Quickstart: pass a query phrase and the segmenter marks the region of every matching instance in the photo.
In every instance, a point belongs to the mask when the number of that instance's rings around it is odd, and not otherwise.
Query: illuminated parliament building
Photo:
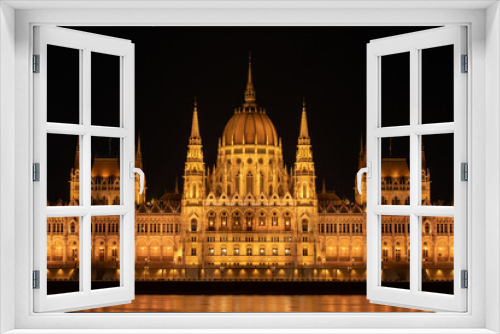
[[[317,190],[315,167],[305,104],[303,105],[295,161],[291,168],[284,164],[281,140],[275,127],[264,109],[257,104],[250,63],[243,105],[235,109],[219,140],[217,160],[213,168],[205,166],[196,102],[194,108],[185,166],[183,191],[176,184],[175,191],[154,200],[147,200],[145,193],[140,196],[138,177],[136,181],[135,263],[137,280],[366,280],[366,180],[362,181],[363,195],[356,194],[354,203],[326,190],[323,182],[322,190]],[[75,218],[49,218],[47,232],[48,279],[53,280],[71,280],[78,276],[78,260],[79,224]],[[452,280],[453,260],[453,218],[435,217],[422,220],[424,280]],[[382,244],[383,278],[389,281],[408,281],[409,268],[409,221],[408,217],[388,216],[382,219]],[[119,217],[92,217],[92,265],[100,269],[93,272],[93,280],[117,280],[119,264]],[[92,204],[118,204],[120,171],[118,158],[100,158],[94,157],[92,168]],[[382,204],[404,204],[409,202],[409,171],[407,158],[383,158],[382,185]],[[57,205],[75,204],[79,201],[78,160],[70,174],[70,202]],[[422,150],[422,198],[430,205],[430,171],[425,165],[425,156]],[[361,140],[359,168],[366,166],[366,153]],[[135,164],[142,169],[142,152],[139,138]]]

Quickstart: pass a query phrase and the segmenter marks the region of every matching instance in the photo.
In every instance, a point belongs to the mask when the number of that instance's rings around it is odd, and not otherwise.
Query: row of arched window
[[[179,233],[180,229],[180,224],[168,223],[138,223],[137,226],[137,233],[162,233],[171,234],[175,232],[175,233]]]
[[[232,254],[229,254],[226,246],[221,246],[220,251],[216,254],[214,246],[209,246],[208,251],[208,256],[266,256],[291,256],[292,254],[290,246],[285,246],[284,252],[280,253],[278,246],[274,246],[273,245],[271,249],[267,249],[265,246],[253,247],[249,245],[244,247],[244,251],[240,249],[240,245],[234,245],[233,248]],[[191,251],[191,255],[195,256],[197,252],[197,247],[193,245]],[[304,246],[305,252],[304,250],[303,255],[308,256],[308,248]]]
[[[381,198],[381,204],[384,205],[410,205],[410,198],[408,197],[401,199],[396,196],[394,197],[389,201],[383,196]]]
[[[321,223],[317,225],[320,233],[332,234],[341,233],[341,234],[348,233],[363,233],[363,224],[361,223],[331,223],[323,224],[325,223]]]
[[[119,232],[119,223],[95,223],[91,224],[93,225],[92,231],[98,233],[107,233],[105,232],[111,233],[115,233]]]
[[[62,223],[48,223],[47,226],[47,232],[50,233],[64,233],[64,224]],[[69,233],[76,233],[76,224],[75,222],[71,222],[69,225]]]

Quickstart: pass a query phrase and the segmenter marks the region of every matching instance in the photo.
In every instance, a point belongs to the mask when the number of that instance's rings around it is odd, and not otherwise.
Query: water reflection
[[[364,295],[136,295],[135,299],[129,304],[92,309],[80,312],[197,312],[420,312],[417,310],[373,304],[368,301]]]

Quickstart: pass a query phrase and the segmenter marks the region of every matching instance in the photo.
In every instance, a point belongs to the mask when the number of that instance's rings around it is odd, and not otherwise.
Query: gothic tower
[[[184,186],[184,192],[183,199],[185,199],[187,204],[199,204],[202,200],[204,196],[205,172],[205,167],[203,159],[202,142],[199,129],[197,107],[197,103],[195,99],[192,123],[192,128],[188,146],[187,160],[185,165]]]
[[[318,204],[315,183],[315,169],[313,160],[312,149],[308,129],[306,107],[304,99],[302,110],[300,130],[299,135],[296,156],[294,179],[294,195],[297,205],[297,230],[296,234],[297,246],[296,253],[298,254],[307,247],[309,247],[307,242],[312,235],[314,239],[317,239],[318,229],[314,226],[317,220]],[[320,245],[316,243],[307,249],[307,256],[313,256],[314,266],[318,265],[318,254],[321,254],[321,250]],[[296,258],[296,264],[305,264],[305,258],[304,256]]]
[[[315,177],[315,171],[312,153],[312,148],[309,135],[305,102],[304,100],[303,106],[300,129],[297,148],[295,168],[295,182],[294,187],[295,198],[300,202],[309,202],[316,198]]]

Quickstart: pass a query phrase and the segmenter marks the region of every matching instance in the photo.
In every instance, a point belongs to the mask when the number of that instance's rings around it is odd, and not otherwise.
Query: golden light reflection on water
[[[136,295],[135,299],[130,304],[92,309],[79,312],[170,312],[174,313],[183,312],[191,312],[195,313],[202,312],[420,312],[417,310],[373,304],[362,295]]]

